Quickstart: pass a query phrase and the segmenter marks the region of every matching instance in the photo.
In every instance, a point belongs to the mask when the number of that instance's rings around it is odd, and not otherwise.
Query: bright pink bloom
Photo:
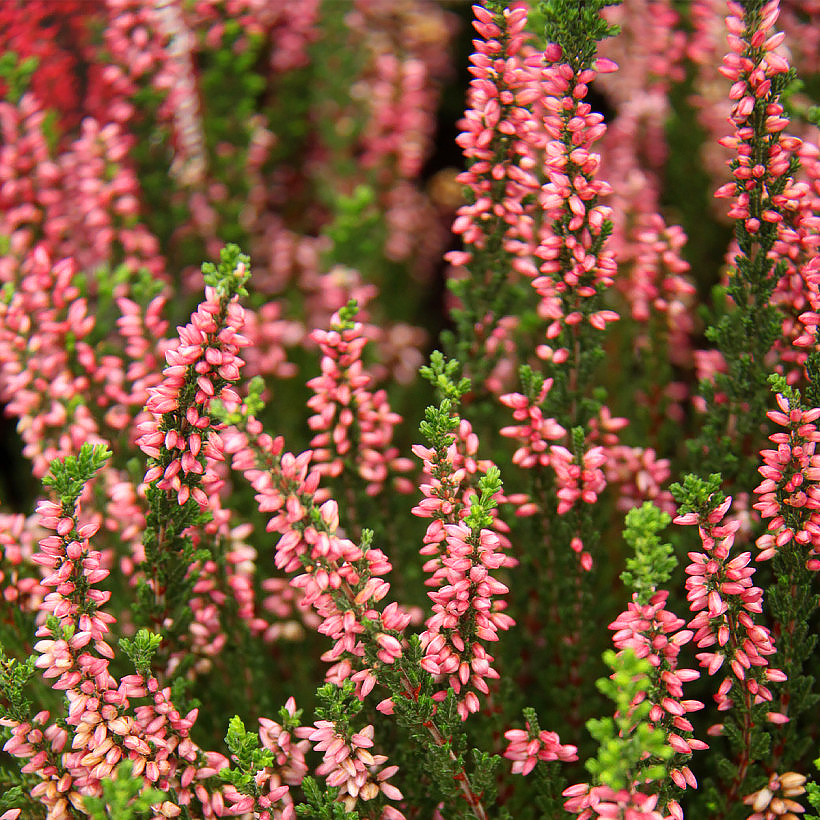
[[[525,730],[518,730],[514,729],[506,731],[504,735],[509,742],[504,754],[505,758],[513,761],[511,770],[513,774],[519,773],[525,775],[529,774],[535,767],[538,761],[546,762],[560,760],[566,762],[577,761],[577,747],[570,745],[561,745],[559,736],[555,733],[542,730],[536,737],[528,723]]]
[[[316,768],[316,774],[326,777],[328,786],[340,788],[338,800],[344,803],[347,811],[353,811],[358,801],[367,802],[381,795],[391,800],[402,801],[402,793],[388,781],[398,770],[397,766],[384,766],[388,759],[386,755],[372,753],[374,729],[371,724],[349,737],[338,733],[334,723],[321,719],[314,724],[316,728],[308,736],[316,751],[324,751],[324,761]],[[385,820],[404,820],[404,815],[392,806],[389,814],[384,810],[380,816]]]
[[[767,415],[770,420],[784,427],[786,431],[773,434],[769,438],[777,449],[762,449],[763,466],[758,469],[764,480],[754,491],[760,498],[754,506],[763,519],[769,519],[768,532],[758,538],[756,544],[761,551],[756,560],[767,560],[793,540],[806,549],[809,557],[808,566],[813,569],[820,567],[816,559],[820,554],[820,455],[815,455],[815,449],[820,437],[816,422],[820,415],[820,408],[804,409],[781,394],[777,394],[778,411],[771,411]]]
[[[137,443],[150,459],[145,481],[175,495],[181,507],[192,497],[204,509],[209,505],[208,494],[213,494],[220,480],[208,461],[222,461],[222,444],[216,431],[218,426],[208,413],[211,400],[217,396],[229,410],[238,406],[239,398],[232,386],[239,380],[241,367],[245,364],[237,352],[249,342],[240,333],[243,323],[243,310],[236,300],[222,296],[210,285],[205,292],[205,299],[193,314],[188,325],[179,329],[179,345],[166,351],[166,366],[161,384],[150,388],[146,409],[154,417],[138,425],[141,435]],[[236,276],[244,273],[244,263],[240,261]]]
[[[674,783],[681,789],[697,785],[694,776],[686,763],[694,751],[708,748],[707,744],[692,737],[693,727],[686,715],[704,708],[703,702],[683,698],[683,684],[699,678],[701,673],[678,666],[680,649],[692,639],[693,633],[684,627],[686,622],[666,609],[667,590],[655,592],[648,604],[640,605],[635,595],[627,608],[609,627],[614,630],[613,643],[619,650],[632,649],[639,658],[646,658],[652,666],[648,694],[652,707],[649,714],[649,721],[652,726],[662,728],[667,736],[669,745],[675,753],[669,773]]]
[[[721,712],[733,707],[735,697],[740,696],[757,704],[772,701],[772,694],[767,684],[772,680],[783,680],[782,671],[769,668],[767,657],[776,652],[769,629],[754,623],[754,616],[761,613],[763,592],[751,582],[755,569],[749,566],[751,554],[747,552],[730,558],[734,537],[740,526],[740,521],[725,518],[731,504],[731,498],[727,498],[707,515],[690,513],[676,517],[675,523],[685,525],[697,524],[704,551],[688,553],[692,563],[687,568],[687,596],[692,612],[697,613],[687,626],[695,630],[694,641],[699,648],[706,650],[696,655],[701,666],[712,676],[725,666],[726,675],[714,696]]]
[[[364,369],[361,357],[367,341],[363,334],[363,325],[358,322],[343,323],[338,312],[331,318],[331,331],[314,330],[310,338],[318,343],[322,354],[321,365],[322,375],[307,382],[314,393],[307,405],[316,413],[307,421],[312,430],[317,431],[310,443],[316,470],[322,475],[337,476],[344,470],[355,471],[366,484],[366,494],[375,495],[381,492],[390,472],[406,472],[411,466],[410,460],[398,458],[398,448],[391,446],[394,427],[401,421],[401,416],[391,411],[385,391],[372,392],[369,388],[373,379]],[[396,482],[396,489],[409,491],[411,484],[405,480]]]

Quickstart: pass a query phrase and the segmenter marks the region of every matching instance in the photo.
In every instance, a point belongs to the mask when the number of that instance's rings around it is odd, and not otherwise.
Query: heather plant
[[[820,812],[817,736],[820,536],[820,151],[817,124],[819,10],[811,0],[622,0],[487,0],[472,6],[417,0],[185,0],[12,0],[0,5],[0,393],[4,412],[0,535],[0,820],[233,817],[284,820],[559,818],[790,820]]]

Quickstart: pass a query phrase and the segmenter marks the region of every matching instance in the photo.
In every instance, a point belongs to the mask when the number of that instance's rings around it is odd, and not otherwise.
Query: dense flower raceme
[[[230,815],[244,815],[250,812],[259,820],[292,820],[295,816],[295,809],[289,786],[299,786],[309,770],[304,756],[310,749],[309,735],[313,732],[312,727],[293,726],[293,719],[296,715],[295,701],[292,697],[287,700],[284,708],[289,717],[285,719],[285,726],[267,718],[259,718],[259,737],[262,747],[273,753],[274,763],[255,773],[254,780],[255,795],[242,794],[234,788],[225,788],[225,797],[230,805]]]
[[[433,603],[433,613],[427,620],[421,641],[425,651],[421,666],[432,674],[446,676],[447,683],[459,697],[458,710],[463,719],[480,708],[476,692],[487,694],[489,689],[486,679],[498,679],[498,673],[491,665],[494,659],[486,650],[482,641],[498,641],[498,629],[507,630],[515,621],[503,611],[507,606],[498,596],[508,593],[507,587],[491,575],[491,570],[518,565],[517,561],[505,553],[509,545],[494,507],[500,493],[500,481],[493,489],[493,501],[487,501],[485,518],[479,519],[471,514],[478,499],[477,488],[471,484],[471,477],[482,475],[487,478],[495,468],[490,461],[476,459],[478,439],[465,419],[459,419],[453,436],[439,447],[414,446],[413,452],[423,460],[426,482],[420,486],[424,497],[412,511],[418,517],[431,519],[420,553],[430,557],[423,566],[429,577],[424,583],[436,589],[428,593]],[[440,690],[434,697],[439,700],[444,698],[447,690]]]
[[[7,411],[19,419],[18,430],[24,442],[24,455],[32,462],[34,475],[42,479],[54,458],[77,451],[84,441],[102,442],[99,425],[87,403],[77,398],[98,389],[106,376],[113,377],[113,373],[104,374],[95,350],[86,340],[95,325],[95,319],[80,289],[73,260],[69,258],[53,263],[44,246],[40,245],[27,255],[20,271],[22,281],[10,301],[0,303],[0,396],[7,405]],[[83,365],[82,369],[73,366],[69,348],[69,338],[73,341],[75,355]]]
[[[576,73],[570,64],[562,61],[561,48],[551,43],[543,55],[526,60],[535,67],[544,60],[540,80],[540,102],[543,108],[543,130],[547,137],[544,164],[546,179],[538,198],[545,215],[534,256],[542,260],[531,283],[540,297],[539,315],[548,322],[546,342],[535,350],[540,357],[561,364],[571,355],[563,332],[585,321],[600,331],[619,317],[613,310],[595,308],[593,297],[612,285],[615,272],[615,259],[605,240],[610,209],[598,201],[612,189],[596,175],[601,159],[591,148],[606,130],[602,115],[594,111],[584,99],[597,72],[612,72],[616,67],[610,60],[596,60],[596,69],[587,68]]]
[[[457,139],[470,167],[456,179],[469,187],[473,201],[459,208],[452,230],[463,239],[465,250],[447,254],[453,264],[468,264],[476,249],[486,249],[488,239],[498,232],[508,251],[531,250],[534,242],[533,195],[538,192],[539,182],[534,172],[536,161],[528,141],[528,133],[534,126],[531,107],[538,95],[538,89],[530,82],[529,71],[524,67],[521,52],[526,40],[527,10],[522,7],[496,14],[478,5],[473,5],[474,27],[480,38],[473,41],[476,50],[470,57],[472,78],[468,98],[468,108],[460,125],[464,129]]]
[[[384,766],[388,759],[385,755],[372,753],[374,728],[371,724],[350,735],[340,734],[332,721],[320,720],[315,723],[315,728],[308,736],[316,751],[324,752],[324,760],[316,769],[317,775],[326,776],[327,785],[340,788],[339,798],[345,805],[348,811],[352,811],[359,800],[366,804],[381,794],[389,799],[397,801],[402,799],[402,792],[388,781],[398,770],[398,765]],[[396,807],[385,805],[379,815],[379,820],[404,820],[404,816]]]
[[[820,478],[820,456],[815,455],[815,449],[820,437],[816,422],[820,415],[820,408],[803,409],[797,401],[777,393],[778,410],[767,412],[768,418],[786,430],[772,434],[769,439],[777,448],[761,450],[764,465],[758,469],[764,480],[754,489],[760,500],[754,505],[763,519],[768,519],[768,532],[758,538],[756,543],[760,551],[757,560],[769,559],[793,541],[805,549],[808,557],[807,566],[814,570],[820,569],[820,490],[817,485]]]
[[[283,437],[271,438],[254,416],[244,415],[240,424],[225,431],[225,452],[232,454],[232,467],[243,473],[257,493],[256,500],[262,513],[273,513],[266,529],[281,534],[276,549],[275,566],[289,573],[305,570],[291,580],[291,585],[303,591],[302,605],[312,606],[321,620],[317,630],[334,640],[332,648],[323,654],[322,659],[333,663],[326,675],[327,681],[339,685],[348,679],[355,683],[357,696],[364,699],[378,683],[378,669],[393,665],[403,655],[402,636],[412,617],[393,601],[380,611],[376,606],[388,594],[390,585],[380,577],[388,573],[392,566],[382,551],[371,547],[365,536],[360,547],[339,534],[339,506],[319,488],[320,473],[310,469],[311,450],[296,456],[284,451]],[[358,777],[340,759],[327,770],[346,774],[347,794],[353,796]],[[460,789],[471,804],[481,809],[480,801],[464,780]],[[377,776],[378,789],[389,798],[400,793]],[[477,651],[475,668],[480,675],[489,668],[486,656]],[[378,704],[379,711],[389,715],[395,708],[389,697]],[[430,730],[434,742],[441,747],[446,741],[432,724]],[[397,810],[386,806],[382,817],[399,819]],[[406,694],[410,699],[416,696],[405,677]],[[379,773],[384,780],[394,772],[389,766]]]
[[[817,145],[805,139],[796,151],[800,164],[797,174],[800,178],[789,182],[782,201],[783,221],[777,224],[778,231],[773,250],[784,271],[771,298],[783,314],[781,335],[776,344],[778,351],[784,362],[795,363],[797,367],[784,368],[784,374],[792,385],[800,379],[807,356],[806,347],[814,345],[814,341],[803,320],[820,306],[817,296],[817,275],[820,244],[820,149]]]
[[[302,604],[313,607],[322,620],[317,630],[334,640],[333,647],[323,655],[323,659],[334,663],[327,675],[327,680],[339,683],[350,677],[356,682],[358,695],[365,697],[378,682],[369,664],[391,664],[402,655],[400,638],[411,617],[392,602],[380,612],[374,606],[388,594],[390,584],[380,578],[391,570],[390,562],[381,550],[364,545],[359,546],[338,534],[339,522],[338,505],[319,490],[320,473],[316,470],[309,471],[312,453],[307,451],[298,456],[285,452],[283,437],[272,438],[264,432],[261,423],[253,417],[246,417],[241,428],[233,427],[224,433],[226,452],[231,454],[233,467],[244,474],[257,493],[256,500],[262,513],[273,513],[266,529],[280,534],[274,561],[278,569],[291,573],[302,570],[290,583],[303,591]],[[375,657],[369,663],[365,657],[365,638]]]
[[[243,362],[237,351],[249,342],[240,334],[243,322],[243,309],[229,294],[220,294],[215,287],[207,286],[205,298],[191,318],[191,322],[179,331],[179,346],[168,350],[162,384],[150,389],[146,408],[154,417],[139,425],[141,436],[137,443],[151,460],[144,481],[148,483],[156,482],[156,488],[174,493],[181,507],[192,496],[202,509],[209,505],[207,490],[220,480],[212,470],[206,470],[205,459],[222,460],[222,444],[208,411],[212,398],[217,397],[228,407],[239,405],[239,397],[231,385],[238,380]],[[241,279],[246,277],[245,262],[239,261],[235,273]]]
[[[37,551],[33,525],[21,514],[0,514],[0,584],[2,588],[3,607],[7,611],[12,607],[19,611],[29,613],[38,611],[46,591],[41,582],[37,566],[32,559]]]
[[[124,263],[132,272],[146,266],[158,279],[164,276],[164,261],[160,255],[158,240],[139,219],[139,181],[127,158],[132,141],[119,124],[89,117],[82,120],[80,133],[58,153],[54,153],[47,128],[48,118],[40,100],[28,91],[17,106],[0,100],[0,126],[2,133],[0,174],[0,232],[10,240],[10,254],[6,255],[0,268],[3,281],[13,279],[14,266],[40,242],[54,258],[70,257],[87,270]]]
[[[513,761],[511,769],[512,773],[529,774],[535,767],[539,761],[546,762],[556,761],[571,762],[577,760],[577,747],[567,744],[561,744],[559,736],[554,732],[542,730],[536,734],[527,722],[525,730],[515,729],[506,731],[504,736],[508,741],[508,745],[504,752],[504,757]]]
[[[563,791],[563,795],[568,798],[564,804],[566,811],[578,814],[578,820],[589,820],[596,817],[609,818],[622,818],[622,820],[668,820],[668,816],[657,810],[658,795],[648,795],[641,791],[639,784],[634,784],[629,788],[616,791],[608,786],[602,785],[590,787],[586,784],[578,784]]]
[[[307,384],[314,392],[307,405],[316,413],[307,421],[312,430],[317,431],[310,443],[313,453],[314,468],[322,475],[337,476],[344,470],[354,470],[366,484],[367,495],[376,495],[382,490],[390,472],[407,471],[411,466],[409,459],[398,459],[398,448],[390,446],[394,427],[402,418],[391,410],[384,389],[373,392],[368,389],[373,380],[363,367],[362,352],[367,342],[361,323],[352,321],[348,315],[344,320],[338,312],[332,317],[330,331],[314,330],[310,337],[320,346],[322,375],[312,379]],[[411,491],[413,484],[407,479],[396,481],[396,489],[405,492]]]
[[[687,627],[695,630],[694,641],[699,649],[706,650],[696,654],[700,665],[713,676],[726,664],[728,673],[722,681],[714,697],[719,711],[729,710],[742,698],[747,712],[751,705],[771,702],[772,694],[768,686],[769,682],[786,680],[783,671],[769,667],[767,657],[776,652],[769,629],[754,622],[754,617],[762,612],[763,591],[751,582],[755,569],[748,566],[752,555],[746,551],[730,559],[731,550],[740,522],[726,517],[731,504],[731,497],[727,497],[707,512],[687,512],[676,517],[674,522],[681,525],[697,525],[704,551],[688,553],[692,562],[687,566],[687,598],[695,615]],[[788,719],[779,712],[769,711],[766,718],[773,723],[781,723]],[[722,727],[718,724],[710,727],[710,733],[719,733]]]
[[[169,689],[162,689],[155,678],[129,674],[118,683],[107,670],[114,653],[106,637],[115,618],[102,609],[111,594],[96,587],[109,573],[100,566],[100,552],[92,549],[89,540],[98,531],[98,524],[79,522],[79,509],[43,500],[38,507],[41,526],[53,533],[42,539],[35,560],[47,570],[42,585],[53,590],[46,595],[41,608],[52,618],[37,629],[37,665],[56,690],[64,691],[69,709],[64,722],[48,723],[49,712],[39,712],[30,722],[3,721],[13,732],[4,750],[28,761],[22,769],[41,777],[30,793],[49,809],[48,820],[62,820],[73,816],[72,806],[80,809],[83,795],[100,795],[100,782],[111,775],[119,760],[131,759],[135,773],[169,793],[169,799],[156,809],[159,817],[177,817],[181,807],[196,800],[204,817],[221,816],[224,803],[220,785],[215,790],[206,781],[228,763],[222,755],[201,752],[188,736],[197,715],[196,710],[183,717],[174,708]],[[149,703],[134,707],[132,700],[149,699]]]
[[[730,97],[734,102],[730,118],[735,130],[734,134],[721,140],[721,144],[734,150],[737,156],[729,162],[735,180],[720,187],[715,196],[733,199],[728,216],[742,221],[747,232],[753,236],[760,231],[762,223],[780,224],[783,219],[783,209],[792,198],[798,198],[802,191],[794,187],[789,177],[792,155],[800,146],[800,139],[781,135],[789,123],[778,95],[772,91],[772,78],[789,71],[789,63],[776,50],[786,35],[771,32],[779,13],[779,0],[771,0],[760,9],[759,19],[749,20],[743,6],[729,2],[730,15],[727,20],[730,51],[725,58],[720,72],[731,81]],[[766,146],[765,156],[756,157],[755,146],[761,142]]]
[[[648,720],[655,726],[659,726],[666,732],[669,745],[676,754],[670,766],[670,777],[679,788],[696,787],[697,783],[686,762],[694,751],[708,748],[707,744],[693,737],[693,727],[686,715],[705,707],[700,701],[683,698],[683,684],[699,678],[699,672],[679,666],[679,650],[693,638],[693,631],[683,628],[686,622],[665,608],[669,592],[663,590],[655,593],[647,604],[640,605],[635,594],[626,611],[610,624],[610,629],[616,630],[612,640],[619,650],[631,648],[639,658],[647,658],[652,667],[648,696],[652,705]],[[680,820],[683,814],[677,801],[670,801],[665,809]]]

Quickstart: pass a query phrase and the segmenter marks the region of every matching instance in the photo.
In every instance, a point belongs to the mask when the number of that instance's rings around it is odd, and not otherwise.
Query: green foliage
[[[84,797],[83,803],[86,811],[92,820],[144,820],[151,815],[150,805],[163,802],[164,796],[161,791],[146,786],[142,777],[134,777],[131,761],[123,761],[117,766],[115,777],[102,782],[103,795],[99,797]]]
[[[255,774],[262,769],[275,763],[274,755],[269,749],[261,748],[258,734],[254,732],[248,732],[239,716],[234,716],[230,722],[225,741],[236,767],[229,769],[222,769],[219,773],[223,780],[232,784],[240,793],[256,796],[259,792],[254,779]]]
[[[142,628],[136,634],[132,640],[126,637],[120,638],[118,644],[124,653],[132,662],[137,672],[146,678],[150,675],[151,661],[162,641],[161,635],[151,633],[148,629]]]
[[[667,771],[663,762],[672,757],[673,751],[667,744],[665,733],[660,727],[653,728],[648,720],[651,704],[643,695],[648,687],[651,667],[647,659],[639,659],[630,648],[616,655],[611,649],[604,654],[604,660],[613,670],[612,678],[600,678],[597,682],[598,689],[616,704],[615,718],[593,719],[587,722],[588,731],[599,744],[598,756],[586,761],[586,767],[597,782],[608,786],[616,791],[630,787],[636,778],[640,762],[647,757],[657,758],[661,761],[641,768],[641,775],[644,780],[658,780],[666,777]]]
[[[805,815],[805,820],[820,820],[820,784],[815,780],[809,780],[805,786],[808,803],[818,812],[814,815]],[[820,769],[820,758],[817,758],[814,762],[815,769]]]
[[[307,820],[359,820],[359,815],[357,811],[348,812],[344,803],[338,802],[337,798],[339,791],[339,787],[330,787],[322,790],[313,777],[307,776],[301,784],[307,802],[296,804],[296,813]]]
[[[634,557],[626,558],[626,569],[620,576],[626,586],[630,586],[636,593],[640,604],[647,604],[653,593],[667,582],[677,564],[672,545],[668,543],[662,543],[658,534],[667,527],[672,517],[647,500],[641,507],[630,510],[625,517],[626,526],[623,532],[624,539],[634,552]]]
[[[583,70],[591,67],[595,58],[599,41],[618,35],[619,27],[607,23],[600,14],[608,6],[620,4],[620,0],[539,0],[536,11],[543,17],[545,39],[547,43],[555,43],[562,48],[562,60],[570,64],[576,74]]]
[[[250,277],[250,258],[240,250],[236,244],[228,243],[220,252],[220,261],[215,265],[210,262],[204,262],[201,267],[205,284],[215,288],[221,299],[229,299],[235,295],[244,296],[249,295],[245,286]],[[241,264],[242,269],[238,270]]]
[[[21,60],[15,52],[7,51],[0,55],[0,80],[6,87],[5,99],[14,105],[18,104],[24,93],[28,90],[32,76],[38,65],[38,58],[31,56]]]
[[[440,397],[451,402],[451,406],[455,407],[469,390],[472,382],[466,377],[457,378],[460,368],[459,360],[452,358],[448,359],[440,351],[434,350],[430,358],[430,365],[425,365],[420,368],[419,373],[425,379],[434,387]]]
[[[693,474],[687,474],[682,485],[676,482],[670,486],[670,491],[679,507],[679,515],[694,512],[704,516],[717,507],[725,500],[725,496],[720,490],[722,482],[722,476],[718,473],[712,473],[708,479],[704,480]]]
[[[323,229],[323,234],[331,240],[333,246],[327,253],[325,262],[328,267],[332,264],[346,265],[361,271],[369,279],[378,273],[367,269],[369,265],[365,264],[362,271],[362,262],[369,262],[371,266],[380,259],[383,240],[383,217],[380,213],[375,191],[370,185],[358,185],[350,195],[338,194],[333,204],[335,212],[333,218]]]
[[[69,455],[62,459],[56,459],[50,463],[50,472],[44,478],[42,484],[47,487],[52,487],[65,511],[73,510],[86,484],[111,456],[111,451],[103,444],[94,445],[84,442],[77,456]]]
[[[29,681],[36,673],[35,663],[36,659],[32,654],[22,662],[14,658],[9,658],[6,654],[2,643],[0,643],[0,691],[2,698],[0,705],[0,713],[4,717],[21,723],[29,719],[31,712],[31,701],[24,696],[24,691]]]
[[[358,310],[358,305],[356,299],[350,299],[347,304],[340,308],[339,313],[339,325],[334,326],[334,330],[340,331],[349,330],[354,327]]]
[[[479,494],[471,496],[471,508],[464,522],[475,532],[493,525],[493,519],[490,513],[497,505],[495,497],[502,489],[502,484],[498,467],[492,464],[486,474],[481,476],[479,480]]]

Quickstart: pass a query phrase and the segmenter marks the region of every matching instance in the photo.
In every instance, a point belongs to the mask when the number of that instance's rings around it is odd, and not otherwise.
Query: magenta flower
[[[571,762],[577,760],[577,747],[568,744],[563,746],[557,733],[544,730],[535,735],[528,722],[525,730],[515,729],[506,731],[504,736],[509,742],[504,754],[505,758],[513,761],[511,772],[527,775],[534,769],[538,761],[548,762],[555,761]]]
[[[701,701],[683,698],[683,684],[699,678],[700,672],[679,666],[679,649],[693,639],[693,631],[683,628],[686,622],[666,609],[668,591],[662,590],[655,593],[646,605],[639,604],[636,593],[626,609],[608,628],[615,630],[612,641],[618,650],[632,649],[638,658],[646,658],[652,667],[647,695],[652,705],[648,718],[651,726],[662,728],[675,755],[669,770],[670,777],[679,788],[696,787],[697,781],[686,763],[693,751],[707,749],[709,745],[692,737],[693,727],[686,714],[704,709]],[[674,815],[681,809],[675,800],[665,807]]]
[[[772,701],[769,682],[786,680],[781,670],[770,668],[767,657],[776,652],[769,629],[755,623],[754,616],[761,613],[763,592],[751,582],[755,569],[748,566],[752,555],[747,552],[730,558],[734,536],[740,526],[740,521],[725,518],[731,504],[731,498],[727,498],[704,516],[692,511],[676,517],[675,524],[698,525],[704,551],[688,553],[692,563],[686,568],[688,597],[692,612],[697,613],[687,626],[695,631],[694,640],[698,648],[706,650],[697,654],[699,664],[713,676],[726,664],[728,673],[721,683],[714,697],[721,712],[732,708],[736,697],[742,697],[746,706]],[[768,719],[773,722],[782,722],[782,715],[770,711]]]
[[[767,418],[787,429],[768,437],[777,448],[761,450],[764,465],[758,469],[764,480],[754,491],[760,498],[754,505],[763,519],[769,519],[768,532],[758,538],[756,544],[761,551],[756,560],[767,560],[792,541],[806,548],[809,556],[807,566],[811,569],[820,569],[820,487],[820,455],[815,455],[816,445],[820,438],[816,423],[820,415],[820,408],[804,409],[797,402],[777,393],[776,399],[780,410],[767,412]]]
[[[328,786],[340,788],[339,800],[344,803],[347,811],[353,811],[359,801],[367,802],[381,795],[393,801],[402,800],[402,792],[388,781],[398,770],[397,766],[384,766],[388,758],[384,755],[372,753],[374,730],[372,724],[348,737],[338,733],[333,722],[320,719],[314,724],[316,728],[308,736],[316,751],[324,752],[324,760],[316,769],[317,775],[325,776]],[[380,815],[380,820],[404,820],[404,815],[394,807],[385,805]]]
[[[179,330],[179,344],[165,353],[167,365],[160,385],[149,388],[146,409],[154,418],[138,425],[141,435],[137,443],[150,459],[144,481],[174,495],[180,507],[191,497],[204,509],[209,505],[208,492],[213,492],[220,480],[213,469],[208,467],[208,460],[222,461],[222,443],[216,431],[218,426],[209,414],[210,402],[217,396],[228,409],[238,406],[239,397],[232,386],[239,378],[243,361],[238,354],[239,349],[249,343],[240,333],[243,322],[243,310],[235,299],[208,285],[205,292],[205,300],[191,317],[191,322]],[[239,278],[247,277],[246,262],[239,260],[235,273]]]
[[[398,459],[398,448],[391,446],[394,427],[401,421],[401,416],[391,411],[385,391],[372,392],[369,388],[373,378],[365,372],[361,358],[367,340],[363,335],[363,325],[338,312],[331,318],[331,331],[313,330],[310,338],[318,343],[322,354],[321,365],[322,375],[307,382],[314,393],[307,405],[316,413],[307,422],[316,433],[311,441],[315,468],[321,475],[338,476],[345,469],[355,471],[366,484],[366,493],[374,496],[382,490],[390,472],[406,472],[411,465],[410,459]],[[409,490],[407,481],[396,483],[396,489]]]

